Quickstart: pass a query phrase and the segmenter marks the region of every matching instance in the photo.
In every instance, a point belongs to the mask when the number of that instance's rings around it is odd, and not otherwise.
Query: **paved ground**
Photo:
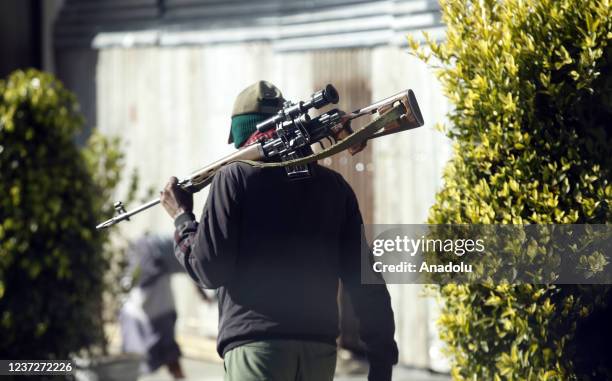
[[[220,363],[207,362],[183,357],[182,361],[183,367],[187,377],[186,381],[223,381],[223,365]],[[393,381],[450,381],[450,377],[446,375],[434,374],[426,371],[395,367]],[[139,381],[173,381],[166,369],[162,369],[153,374],[140,378]],[[365,381],[367,377],[364,373],[360,375],[347,375],[336,377],[334,381]]]

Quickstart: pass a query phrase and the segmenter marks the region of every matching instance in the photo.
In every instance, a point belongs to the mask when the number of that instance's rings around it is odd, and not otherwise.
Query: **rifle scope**
[[[325,88],[312,94],[309,100],[305,102],[301,101],[297,103],[286,102],[282,109],[275,115],[256,125],[257,131],[264,132],[269,130],[280,123],[298,118],[300,115],[307,114],[308,110],[314,107],[314,108],[319,109],[329,104],[335,104],[338,102],[339,98],[337,90],[329,83]]]

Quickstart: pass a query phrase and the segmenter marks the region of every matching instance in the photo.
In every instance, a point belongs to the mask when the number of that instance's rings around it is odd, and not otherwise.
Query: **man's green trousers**
[[[229,351],[224,355],[225,375],[225,381],[332,381],[336,364],[336,347],[330,344],[311,341],[287,340],[264,340],[241,345]]]

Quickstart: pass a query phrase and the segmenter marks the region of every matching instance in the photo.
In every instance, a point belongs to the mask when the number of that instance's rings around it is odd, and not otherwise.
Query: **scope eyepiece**
[[[328,84],[323,91],[324,98],[326,99],[328,103],[335,104],[337,104],[339,100],[339,95],[337,91],[333,85],[329,84]]]

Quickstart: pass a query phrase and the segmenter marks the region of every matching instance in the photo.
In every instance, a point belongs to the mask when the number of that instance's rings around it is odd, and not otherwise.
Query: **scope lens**
[[[330,103],[335,104],[339,101],[339,96],[337,91],[332,84],[328,84],[323,91],[323,95],[326,100]]]

